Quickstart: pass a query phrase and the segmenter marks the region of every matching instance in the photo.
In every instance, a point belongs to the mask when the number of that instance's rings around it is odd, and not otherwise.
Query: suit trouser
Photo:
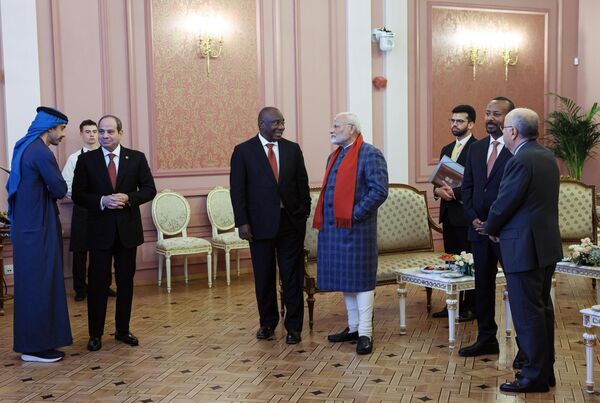
[[[250,243],[250,247],[255,283],[256,296],[261,326],[277,327],[279,319],[279,313],[277,299],[276,265],[278,267],[283,290],[283,300],[286,310],[284,325],[287,330],[301,332],[303,323],[304,312],[303,295],[304,269],[303,244],[304,233],[300,234],[282,208],[281,210],[280,225],[276,239],[256,240]]]
[[[136,268],[136,255],[137,247],[127,248],[122,245],[117,233],[112,249],[90,249],[90,269],[88,273],[88,324],[90,336],[103,336],[105,322],[109,287],[111,282],[111,273],[112,263],[114,257],[115,279],[118,292],[116,300],[115,331],[121,334],[129,333],[129,326],[133,294],[133,280]]]
[[[459,254],[463,251],[470,253],[472,250],[470,241],[468,239],[468,227],[456,226],[450,224],[449,220],[445,219],[442,221],[443,227],[443,238],[444,250],[446,253]],[[460,306],[462,312],[463,309],[469,310],[473,309],[475,304],[475,290],[468,290],[460,293],[461,295],[461,302]]]
[[[478,324],[478,333],[477,340],[484,343],[497,340],[496,335],[498,327],[495,321],[496,286],[497,266],[499,261],[501,262],[501,256],[499,244],[487,239],[471,243],[474,257],[475,279],[475,290],[476,302],[475,307]]]
[[[73,254],[72,270],[73,280],[73,289],[78,294],[83,294],[87,292],[86,277],[87,269],[86,267],[88,254],[87,239],[87,220],[88,214],[86,209],[75,204],[73,206],[71,222],[71,232],[70,249]]]
[[[553,374],[554,354],[554,310],[550,294],[552,276],[556,265],[552,265],[524,272],[512,273],[506,273],[507,285],[511,304],[512,316],[515,328],[519,338],[519,344],[521,351],[527,358],[522,370],[522,376],[533,380],[546,382],[549,376]]]

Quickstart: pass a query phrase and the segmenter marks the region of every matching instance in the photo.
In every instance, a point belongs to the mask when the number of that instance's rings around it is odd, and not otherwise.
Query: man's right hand
[[[483,229],[485,225],[485,222],[480,220],[479,218],[475,218],[472,223],[473,227],[477,230],[478,229]]]
[[[454,194],[452,189],[447,183],[443,182],[443,185],[439,187],[435,188],[434,193],[438,196],[442,198],[443,200],[448,201],[452,201],[454,198]]]
[[[125,205],[126,202],[120,194],[110,194],[112,195],[107,195],[103,196],[101,201],[105,208],[112,209],[123,209]]]
[[[241,226],[240,226],[238,230],[239,230],[239,234],[240,238],[248,241],[251,242],[253,241],[253,237],[250,225],[249,224],[245,224]]]

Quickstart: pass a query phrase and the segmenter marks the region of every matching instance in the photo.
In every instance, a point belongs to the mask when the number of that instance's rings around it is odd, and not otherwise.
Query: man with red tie
[[[283,115],[276,107],[264,107],[258,115],[259,134],[236,146],[231,158],[230,191],[236,226],[239,230],[240,237],[249,241],[255,281],[255,288],[261,326],[256,334],[257,339],[270,339],[279,320],[277,300],[276,267],[278,267],[283,290],[283,296],[286,312],[284,324],[287,331],[286,344],[300,343],[304,312],[303,295],[304,265],[303,244],[311,202],[307,174],[302,153],[298,144],[282,138],[285,127]]]
[[[90,337],[87,347],[89,351],[98,351],[102,345],[101,338],[103,334],[112,264],[114,258],[115,278],[118,291],[116,302],[115,323],[115,339],[131,346],[138,346],[138,340],[130,331],[129,326],[133,294],[133,280],[136,268],[136,248],[144,242],[143,231],[139,206],[153,199],[156,193],[154,181],[145,156],[142,152],[129,149],[120,145],[123,132],[121,120],[114,115],[107,115],[102,117],[98,123],[100,148],[83,154],[79,157],[76,165],[72,189],[72,198],[74,202],[88,210],[88,243],[90,250],[90,267],[88,275],[88,324]]]
[[[491,241],[487,235],[483,232],[490,208],[497,196],[505,165],[512,155],[504,146],[502,131],[505,115],[515,108],[512,101],[505,97],[496,97],[490,101],[486,108],[485,117],[486,129],[488,136],[472,144],[468,152],[462,189],[462,197],[465,214],[470,224],[468,236],[472,246],[475,268],[475,306],[478,325],[478,334],[476,342],[472,345],[464,347],[459,350],[459,355],[465,357],[499,353],[499,346],[496,335],[498,327],[495,321],[496,278],[498,261],[502,262],[499,245]]]

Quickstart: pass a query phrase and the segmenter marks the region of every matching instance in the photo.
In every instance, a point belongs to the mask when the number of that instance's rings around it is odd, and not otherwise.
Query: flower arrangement
[[[593,243],[590,238],[583,238],[579,245],[573,245],[569,246],[570,255],[573,262],[578,265],[595,266],[600,266],[600,246]]]
[[[448,263],[451,268],[466,275],[472,276],[474,273],[474,263],[473,254],[463,251],[459,254],[453,255],[446,254],[439,257],[444,260]]]

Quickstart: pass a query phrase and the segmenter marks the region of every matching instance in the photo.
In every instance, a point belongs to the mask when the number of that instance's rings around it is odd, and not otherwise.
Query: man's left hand
[[[495,243],[499,243],[500,241],[499,237],[491,235],[488,235],[489,239],[493,242]]]

